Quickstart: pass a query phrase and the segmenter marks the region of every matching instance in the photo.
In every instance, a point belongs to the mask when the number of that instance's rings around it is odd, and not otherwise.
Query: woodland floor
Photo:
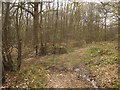
[[[117,88],[118,86],[118,63],[117,65],[118,59],[117,46],[117,42],[98,42],[100,43],[90,44],[86,45],[80,48],[76,48],[70,52],[66,53],[67,54],[55,55],[47,55],[42,57],[34,56],[34,54],[29,54],[23,59],[21,69],[19,72],[6,72],[6,81],[4,85],[2,86],[5,88],[18,87],[29,88],[33,87],[31,88],[107,88],[105,87],[113,88]]]

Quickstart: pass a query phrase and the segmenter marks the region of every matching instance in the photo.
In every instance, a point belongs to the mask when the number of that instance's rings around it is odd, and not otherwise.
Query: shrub
[[[55,54],[63,54],[67,53],[67,48],[63,46],[55,46]]]

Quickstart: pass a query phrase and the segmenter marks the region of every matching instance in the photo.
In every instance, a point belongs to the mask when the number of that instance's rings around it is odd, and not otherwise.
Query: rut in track
[[[48,78],[48,82],[47,87],[50,88],[97,88],[96,83],[93,79],[93,78],[90,77],[91,75],[89,70],[85,66],[83,63],[78,63],[74,66],[70,67],[72,68],[66,66],[65,63],[67,62],[69,66],[70,59],[71,60],[76,60],[80,59],[81,55],[83,55],[83,53],[89,48],[82,48],[80,49],[75,51],[71,53],[67,54],[64,55],[64,58],[61,58],[61,62],[63,63],[55,63],[50,66],[49,65],[48,71],[49,71]],[[48,67],[49,64],[47,64]]]

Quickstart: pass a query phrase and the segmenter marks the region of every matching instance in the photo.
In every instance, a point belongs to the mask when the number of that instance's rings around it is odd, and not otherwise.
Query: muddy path
[[[91,83],[84,78],[80,76],[80,75],[79,71],[75,71],[78,69],[72,70],[65,68],[57,68],[56,67],[52,68],[49,72],[48,77],[48,82],[47,87],[50,88],[92,88],[93,87]]]
[[[49,72],[47,76],[48,76],[48,81],[47,88],[98,88],[96,81],[95,81],[93,76],[88,69],[84,69],[86,68],[82,65],[79,66],[81,67],[74,67],[70,69],[69,67],[69,69],[65,67],[61,67],[53,66],[49,67],[49,69],[47,69]]]
[[[74,52],[63,55],[61,55],[65,57],[64,58],[60,57],[61,61],[59,62],[55,62],[51,64],[49,63],[41,62],[41,64],[45,66],[47,71],[50,73],[47,74],[48,78],[48,82],[46,87],[49,88],[98,88],[98,86],[95,80],[94,79],[94,75],[92,75],[90,71],[84,64],[85,63],[76,63],[74,66],[73,64],[70,68],[69,65],[70,65],[69,62],[74,59],[74,61],[79,59],[88,48],[83,48],[85,49],[81,49],[74,51]],[[53,57],[54,59],[57,57]]]
[[[98,88],[98,85],[95,79],[94,80],[94,76],[89,69],[89,67],[88,69],[83,61],[82,63],[82,55],[84,55],[84,53],[91,47],[83,47],[85,48],[80,48],[75,50],[72,52],[64,54],[58,55],[47,56],[41,57],[33,57],[25,59],[26,62],[30,62],[35,64],[33,65],[37,65],[45,67],[45,69],[48,73],[47,75],[48,79],[47,81],[46,88]]]

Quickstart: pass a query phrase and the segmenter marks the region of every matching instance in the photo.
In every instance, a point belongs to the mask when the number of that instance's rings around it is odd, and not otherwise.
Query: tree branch
[[[20,6],[18,7],[21,8],[28,12],[29,13],[33,16],[34,16],[34,13],[24,7]]]

